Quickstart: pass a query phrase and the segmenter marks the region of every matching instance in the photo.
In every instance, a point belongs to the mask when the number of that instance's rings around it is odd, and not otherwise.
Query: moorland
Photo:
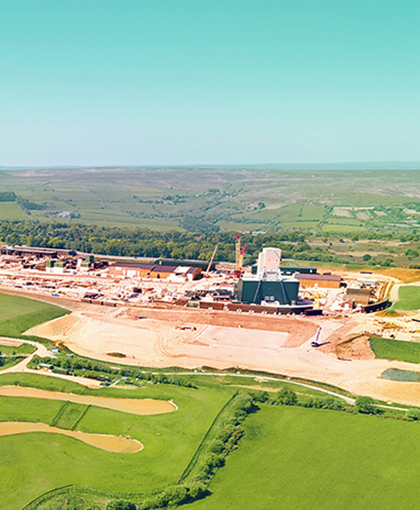
[[[386,266],[419,266],[420,216],[420,173],[412,170],[291,170],[223,168],[156,168],[65,168],[0,170],[0,239],[10,244],[25,241],[30,244],[75,246],[86,251],[121,255],[183,258],[209,258],[215,244],[220,243],[217,260],[231,260],[234,255],[233,243],[237,232],[242,232],[247,249],[247,263],[255,258],[253,244],[256,252],[263,244],[284,242],[285,257],[300,260]]]

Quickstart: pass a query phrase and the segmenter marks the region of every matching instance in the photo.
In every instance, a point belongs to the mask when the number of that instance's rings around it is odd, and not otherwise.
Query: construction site
[[[168,305],[198,309],[223,310],[243,313],[329,315],[344,313],[371,312],[388,306],[389,281],[366,274],[360,274],[351,278],[329,273],[319,273],[315,267],[294,267],[282,265],[281,250],[277,248],[264,248],[254,266],[243,267],[244,248],[238,235],[236,246],[236,264],[214,263],[217,246],[210,261],[163,259],[122,260],[117,258],[80,253],[70,250],[21,246],[2,246],[0,258],[0,285],[13,289],[23,289],[30,293],[36,293],[108,306],[145,306]]]
[[[362,392],[366,383],[378,398],[388,398],[397,386],[394,382],[381,380],[381,374],[390,366],[388,361],[376,359],[369,345],[371,335],[388,338],[391,331],[395,338],[419,341],[420,334],[415,317],[407,316],[396,319],[388,315],[372,313],[388,306],[388,298],[399,284],[396,278],[377,273],[357,272],[318,272],[317,267],[300,267],[284,265],[279,248],[263,248],[255,265],[243,268],[244,251],[238,236],[236,264],[213,262],[216,247],[211,261],[167,260],[152,259],[130,260],[59,250],[26,247],[4,246],[0,258],[0,288],[2,292],[22,295],[60,305],[70,310],[70,314],[34,327],[26,332],[65,345],[75,353],[92,358],[138,366],[163,367],[175,366],[199,370],[209,366],[217,369],[256,370],[306,378],[338,385],[351,391]]]

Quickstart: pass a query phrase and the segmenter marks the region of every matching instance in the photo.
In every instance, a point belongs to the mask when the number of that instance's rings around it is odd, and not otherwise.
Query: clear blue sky
[[[148,0],[0,0],[0,165],[90,165],[195,164],[420,160],[420,2],[414,0],[311,0]]]

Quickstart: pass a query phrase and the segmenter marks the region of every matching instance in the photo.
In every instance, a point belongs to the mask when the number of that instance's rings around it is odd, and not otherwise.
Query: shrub
[[[321,400],[323,409],[338,410],[342,408],[341,404],[335,399],[329,396],[322,398]]]
[[[164,506],[172,505],[175,506],[180,504],[186,501],[187,497],[187,490],[185,486],[174,486],[166,489],[161,496],[161,500],[163,501]]]
[[[252,392],[251,395],[253,399],[254,402],[258,402],[263,403],[267,402],[269,399],[269,395],[267,391],[254,391],[256,392]]]
[[[299,399],[299,405],[306,408],[310,408],[314,407],[314,399],[310,397],[303,397]]]
[[[189,499],[193,501],[203,498],[206,494],[207,490],[205,486],[201,483],[197,482],[194,482],[189,485],[188,490]]]
[[[277,398],[278,402],[282,405],[287,405],[292,406],[297,404],[297,397],[295,393],[291,390],[289,388],[283,387],[278,394]]]
[[[375,402],[370,397],[364,396],[360,396],[356,398],[355,407],[356,411],[363,414],[375,414],[377,411],[373,404]]]
[[[223,452],[224,448],[225,447],[223,442],[219,439],[215,439],[217,440],[213,441],[210,447],[210,451],[215,454],[220,454]]]
[[[406,414],[407,419],[414,421],[416,421],[420,420],[420,409],[418,409],[412,408],[414,409],[409,409]]]
[[[106,509],[107,510],[137,510],[137,508],[134,503],[127,501],[119,500],[115,500],[117,501],[112,501],[107,504]]]

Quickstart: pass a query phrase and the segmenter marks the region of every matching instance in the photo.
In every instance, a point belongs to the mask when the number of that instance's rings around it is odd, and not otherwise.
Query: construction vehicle
[[[318,342],[320,334],[322,328],[320,327],[319,326],[314,339],[311,343],[311,347],[316,348],[320,346],[319,342]]]

